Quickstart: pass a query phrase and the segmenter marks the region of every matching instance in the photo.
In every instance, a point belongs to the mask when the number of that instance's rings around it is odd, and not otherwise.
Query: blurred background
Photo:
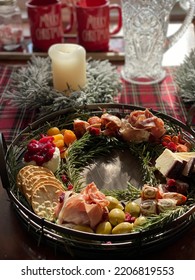
[[[171,21],[180,22],[183,18],[185,14],[185,11],[180,7],[179,2],[175,5],[175,6],[172,13],[171,20]],[[28,1],[26,0],[17,0],[18,5],[20,8],[22,12],[22,16],[24,20],[27,20],[26,8],[25,3]],[[66,21],[68,20],[67,15],[66,9],[64,9],[63,14],[63,20]],[[73,3],[78,1],[76,0],[62,0],[62,2],[67,3]],[[120,4],[121,2],[121,0],[110,0],[110,3],[115,3]],[[112,19],[114,23],[115,17],[115,16],[113,13],[112,16],[111,21]]]

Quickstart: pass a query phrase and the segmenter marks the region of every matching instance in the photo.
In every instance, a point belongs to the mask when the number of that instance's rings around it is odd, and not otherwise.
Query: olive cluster
[[[106,196],[106,199],[110,202],[108,206],[109,213],[108,214],[108,219],[98,224],[95,231],[98,234],[121,234],[130,233],[135,227],[143,225],[146,221],[145,217],[141,215],[141,211],[140,207],[137,203],[132,201],[128,202],[123,206],[115,197],[110,196]]]

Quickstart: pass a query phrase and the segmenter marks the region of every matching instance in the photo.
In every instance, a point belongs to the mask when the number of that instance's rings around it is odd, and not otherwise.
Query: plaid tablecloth
[[[5,92],[9,90],[9,87],[11,83],[14,72],[18,70],[18,67],[22,67],[19,65],[1,65],[0,68],[0,132],[4,134],[5,139],[8,144],[13,140],[20,131],[26,127],[29,123],[33,121],[35,116],[35,112],[32,111],[28,112],[28,110],[21,110],[15,107],[10,106],[9,101],[5,100],[4,96]]]
[[[165,79],[160,83],[152,85],[135,85],[128,83],[121,79],[123,86],[123,90],[120,92],[115,101],[121,103],[129,104],[138,105],[156,110],[172,116],[184,122],[186,121],[186,110],[184,105],[181,99],[178,94],[177,87],[174,81],[174,74],[175,68],[166,68],[167,74]],[[4,97],[5,92],[9,89],[13,74],[22,65],[0,65],[0,130],[4,135],[7,143],[9,144],[18,133],[30,123],[35,119],[35,112],[26,110],[20,110],[9,105],[9,101],[6,101]],[[121,66],[117,67],[120,73]]]

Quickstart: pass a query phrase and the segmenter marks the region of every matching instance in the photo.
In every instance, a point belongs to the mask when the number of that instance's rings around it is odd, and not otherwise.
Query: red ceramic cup
[[[71,10],[70,25],[64,29],[62,19],[62,9],[64,6],[60,0],[31,0],[27,2],[27,9],[29,21],[31,38],[32,39],[33,47],[38,50],[43,51],[47,51],[51,45],[64,42],[64,33],[68,32],[72,29],[73,21],[73,13]],[[73,9],[70,6],[69,9]]]
[[[109,44],[110,36],[119,32],[122,26],[122,16],[121,9],[120,5],[115,4],[111,4],[106,0],[81,0],[76,3],[75,8],[76,19],[77,27],[77,33],[78,43],[83,46],[86,50],[90,52],[103,51],[109,51]],[[110,15],[111,11],[116,10],[117,20],[117,24],[111,32]]]

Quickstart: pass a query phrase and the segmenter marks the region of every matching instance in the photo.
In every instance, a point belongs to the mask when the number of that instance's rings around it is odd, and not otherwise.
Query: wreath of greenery
[[[28,110],[37,109],[40,115],[43,115],[69,107],[81,106],[86,104],[101,103],[109,103],[114,102],[114,99],[122,89],[122,85],[119,74],[115,66],[114,66],[107,60],[102,61],[89,59],[87,62],[87,85],[79,91],[72,91],[70,87],[66,92],[59,92],[53,88],[53,83],[51,67],[51,61],[49,57],[45,58],[37,56],[32,56],[31,60],[26,64],[28,65],[18,69],[18,71],[13,74],[12,79],[13,80],[8,91],[5,93],[4,98],[9,100],[10,104],[19,108]]]

